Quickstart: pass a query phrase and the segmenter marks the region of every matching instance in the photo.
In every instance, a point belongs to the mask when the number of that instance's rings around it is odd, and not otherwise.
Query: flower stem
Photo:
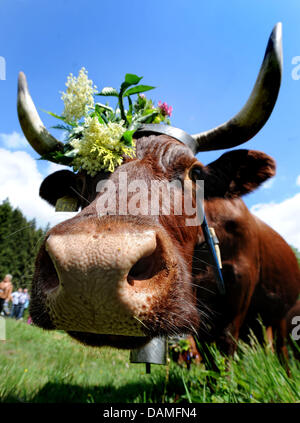
[[[123,92],[121,91],[119,95],[119,105],[121,114],[121,118],[125,121],[126,126],[128,126],[128,122],[125,114],[123,102]]]

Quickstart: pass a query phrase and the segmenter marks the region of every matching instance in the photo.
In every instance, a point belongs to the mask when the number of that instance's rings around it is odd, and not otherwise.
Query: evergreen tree
[[[6,199],[0,206],[0,281],[7,274],[13,274],[13,283],[14,289],[19,287],[26,288],[30,288],[32,278],[34,270],[35,259],[45,235],[46,230],[36,227],[36,220],[28,221],[19,209],[14,209]]]
[[[9,273],[10,263],[10,256],[11,254],[9,244],[9,237],[11,233],[11,222],[13,210],[7,199],[0,205],[0,275]]]
[[[293,250],[295,254],[298,261],[299,267],[300,265],[300,251],[296,248],[292,246],[291,247]]]

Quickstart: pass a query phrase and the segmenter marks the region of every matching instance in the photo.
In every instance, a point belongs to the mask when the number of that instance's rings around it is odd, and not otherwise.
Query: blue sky
[[[246,204],[278,230],[283,227],[283,234],[300,247],[300,226],[297,222],[300,209],[300,182],[299,178],[300,134],[299,112],[300,80],[292,79],[293,57],[300,56],[300,3],[295,0],[284,2],[269,0],[236,1],[232,0],[204,2],[194,0],[184,2],[175,0],[143,2],[134,0],[130,2],[116,2],[53,0],[0,0],[1,19],[0,32],[0,56],[6,60],[6,80],[0,80],[0,145],[1,151],[0,200],[10,192],[13,204],[17,205],[17,177],[22,174],[24,189],[30,186],[30,178],[19,165],[29,156],[36,160],[37,154],[23,142],[16,112],[16,92],[18,71],[23,70],[27,76],[31,94],[38,108],[61,113],[63,108],[59,92],[64,90],[66,78],[70,72],[77,74],[82,65],[88,69],[89,76],[99,88],[109,85],[118,87],[125,73],[135,73],[144,77],[143,83],[158,87],[150,94],[155,101],[162,100],[173,106],[172,124],[191,133],[209,129],[225,121],[239,111],[248,97],[256,78],[271,29],[280,20],[283,24],[284,70],[282,84],[276,106],[268,122],[256,137],[241,147],[261,150],[275,158],[277,165],[277,174],[273,181],[245,198]],[[39,180],[55,168],[46,163],[35,162],[34,179],[35,188]],[[30,217],[35,215],[42,224],[46,216],[40,217],[35,197],[30,197],[31,204],[23,208],[24,198],[19,205]],[[211,152],[199,154],[199,160],[205,163],[216,159],[222,152]],[[56,123],[54,119],[41,112],[41,116],[47,128]]]

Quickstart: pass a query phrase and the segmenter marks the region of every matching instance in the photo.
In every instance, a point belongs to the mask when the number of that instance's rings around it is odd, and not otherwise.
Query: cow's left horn
[[[43,124],[39,116],[29,92],[25,74],[20,71],[18,81],[18,95],[17,106],[19,121],[24,134],[30,144],[38,154],[43,155],[62,147],[62,143],[55,139],[47,130]]]
[[[211,130],[197,134],[192,135],[197,144],[197,152],[230,148],[241,144],[252,138],[264,125],[267,121],[275,105],[280,88],[282,71],[282,23],[277,23],[272,32],[267,46],[263,62],[261,66],[260,71],[250,97],[240,112],[227,122]]]

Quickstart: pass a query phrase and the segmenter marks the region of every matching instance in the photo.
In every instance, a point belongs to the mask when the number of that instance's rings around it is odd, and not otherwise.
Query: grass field
[[[0,341],[0,402],[68,403],[72,402],[83,403],[146,402],[150,403],[199,402],[256,402],[277,403],[300,402],[300,363],[294,359],[290,361],[290,378],[274,353],[267,347],[261,347],[253,338],[250,346],[242,343],[239,344],[239,353],[227,362],[216,349],[212,349],[219,368],[217,373],[206,369],[203,365],[193,366],[190,371],[171,362],[168,374],[166,366],[152,365],[150,375],[145,373],[145,366],[141,364],[129,364],[129,351],[121,351],[108,348],[96,349],[82,346],[62,332],[58,331],[47,332],[21,321],[6,319],[7,342]]]

